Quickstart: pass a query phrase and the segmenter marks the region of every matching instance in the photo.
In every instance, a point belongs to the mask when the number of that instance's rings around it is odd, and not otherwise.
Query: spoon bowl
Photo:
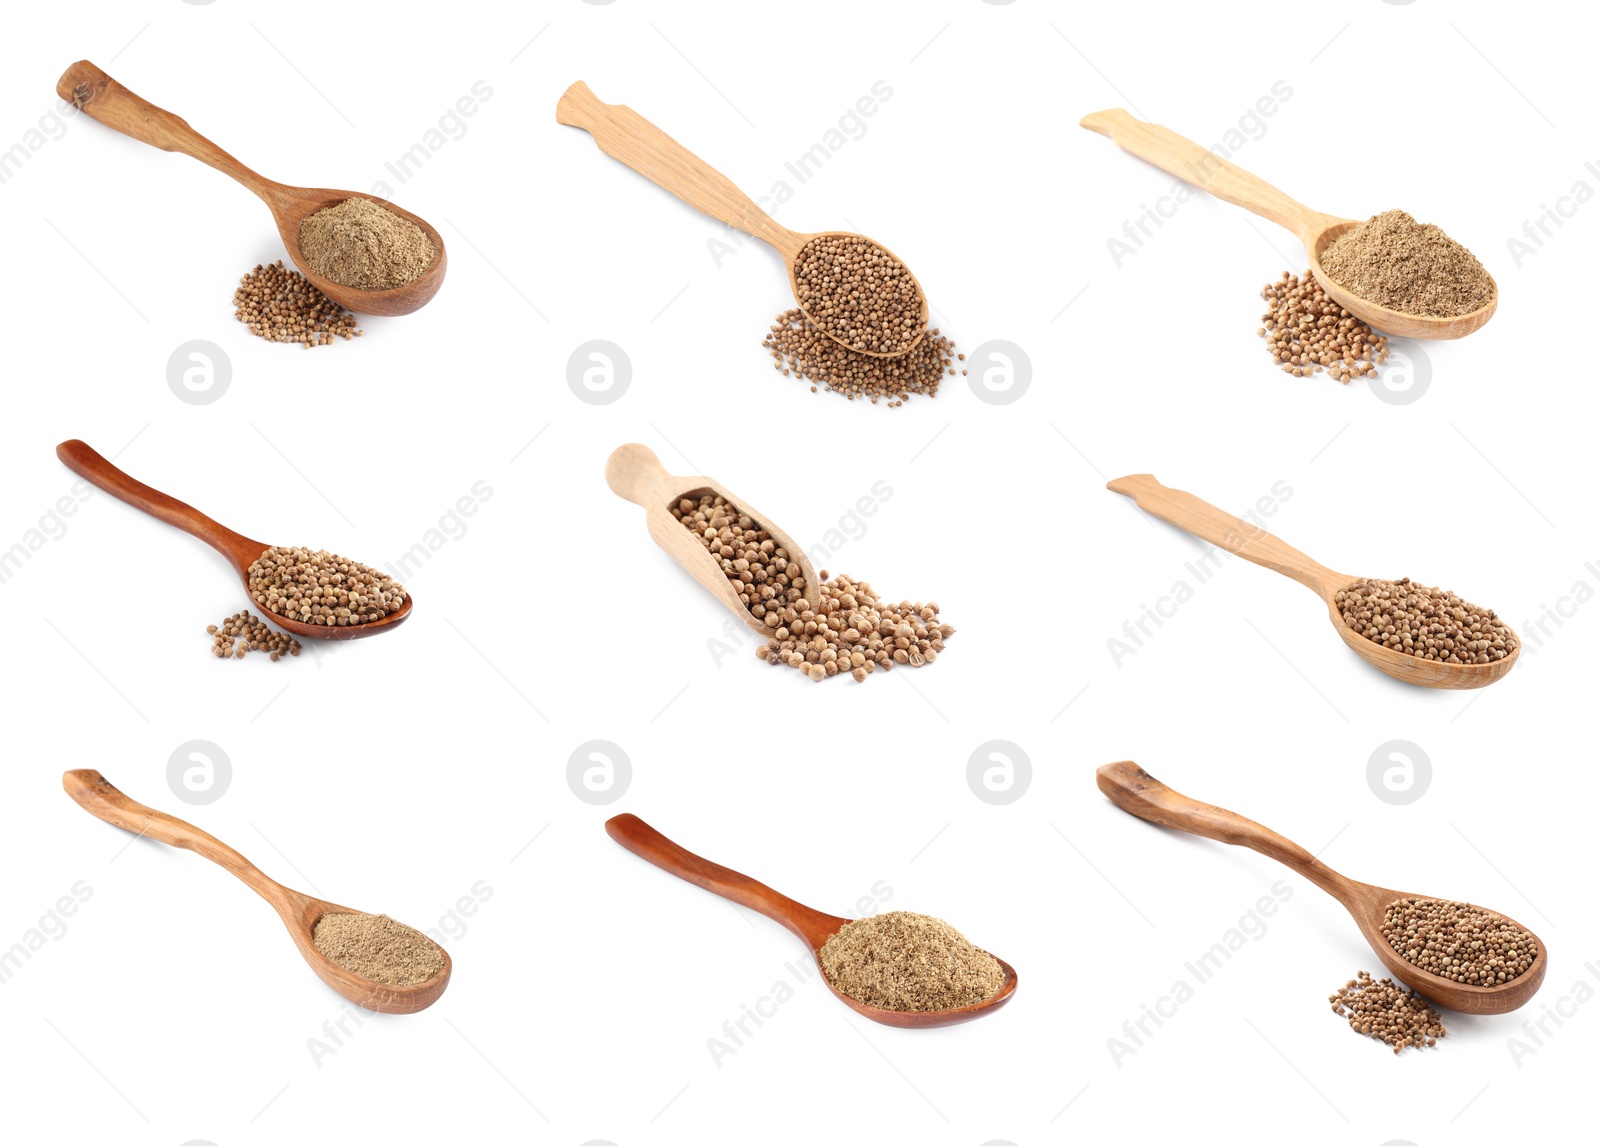
[[[378,316],[396,316],[410,313],[429,303],[443,282],[447,264],[445,245],[438,231],[427,221],[391,203],[357,192],[280,184],[259,175],[190,127],[186,121],[134,94],[88,60],[73,63],[57,81],[57,96],[117,131],[162,150],[184,153],[228,175],[257,195],[269,207],[289,257],[310,282],[333,301],[353,312]],[[302,252],[299,238],[302,221],[319,210],[350,198],[364,198],[419,226],[432,240],[436,255],[426,270],[404,286],[381,290],[366,290],[337,283],[312,270]]]
[[[1522,643],[1513,631],[1516,647],[1503,658],[1483,664],[1454,664],[1417,657],[1373,642],[1345,624],[1337,603],[1337,593],[1362,579],[1333,571],[1256,526],[1247,523],[1186,492],[1165,487],[1150,474],[1134,474],[1109,481],[1106,488],[1129,497],[1145,512],[1248,561],[1272,569],[1314,590],[1326,603],[1331,623],[1350,649],[1388,676],[1418,686],[1443,689],[1477,689],[1496,682],[1510,672],[1520,654]]]
[[[634,815],[626,813],[606,821],[606,832],[626,849],[667,872],[776,921],[804,942],[814,957],[821,977],[835,996],[862,1016],[884,1025],[918,1029],[953,1025],[985,1016],[1009,1002],[1017,987],[1017,974],[1009,964],[995,956],[1004,973],[1004,983],[994,996],[975,1004],[933,1012],[897,1011],[864,1003],[838,991],[822,968],[821,950],[826,941],[853,920],[824,913],[794,901],[750,877],[687,851]]]
[[[384,1013],[407,1014],[422,1010],[436,1002],[447,986],[453,968],[447,951],[439,947],[444,963],[442,969],[423,983],[394,987],[355,973],[333,962],[314,945],[314,928],[325,914],[364,914],[354,909],[301,893],[273,881],[237,851],[193,825],[130,799],[94,769],[76,769],[63,773],[63,788],[74,801],[99,819],[137,835],[194,852],[222,866],[255,891],[277,911],[302,957],[322,981],[343,997],[367,1009]]]
[[[1372,950],[1394,978],[1440,1007],[1467,1014],[1502,1014],[1528,1003],[1543,981],[1547,965],[1547,947],[1533,932],[1500,913],[1488,911],[1525,932],[1533,941],[1538,951],[1528,970],[1505,984],[1489,987],[1457,983],[1407,962],[1391,947],[1381,931],[1386,905],[1405,897],[1440,899],[1397,891],[1349,879],[1328,867],[1299,845],[1257,823],[1238,814],[1177,793],[1130,760],[1102,766],[1095,775],[1098,788],[1123,811],[1164,827],[1252,849],[1292,868],[1339,901],[1351,915]]]
[[[629,107],[601,102],[583,81],[576,81],[564,93],[557,105],[556,122],[589,131],[600,149],[701,212],[769,244],[783,256],[791,289],[801,309],[795,263],[802,249],[812,240],[822,237],[866,238],[849,232],[795,232],[779,224],[726,177]],[[904,349],[888,352],[849,349],[869,357],[898,358],[914,349],[926,335],[929,315],[927,296],[907,264],[877,241],[866,239],[898,261],[915,284],[921,308],[917,335]],[[826,330],[807,312],[812,323],[842,346],[849,346]]]
[[[1328,296],[1353,315],[1385,334],[1415,339],[1447,340],[1463,337],[1482,327],[1494,314],[1498,299],[1497,283],[1492,298],[1473,312],[1453,317],[1420,316],[1397,311],[1367,300],[1331,280],[1320,259],[1332,241],[1363,221],[1321,213],[1303,205],[1280,190],[1211,151],[1166,128],[1138,120],[1122,109],[1110,109],[1085,116],[1079,126],[1109,137],[1123,149],[1190,184],[1274,222],[1296,234],[1307,251],[1311,273]]]
[[[139,509],[202,540],[219,552],[233,565],[243,583],[249,603],[260,610],[260,618],[295,636],[318,640],[342,640],[359,639],[391,631],[409,617],[415,600],[408,589],[402,604],[376,621],[350,626],[328,626],[306,623],[268,610],[250,594],[249,568],[270,546],[228,529],[193,507],[138,481],[112,464],[83,441],[74,439],[59,444],[56,451],[59,459],[75,473],[97,487]]]

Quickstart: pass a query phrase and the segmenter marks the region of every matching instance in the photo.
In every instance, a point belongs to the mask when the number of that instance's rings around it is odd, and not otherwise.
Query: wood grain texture
[[[852,920],[824,913],[794,901],[757,880],[688,851],[660,833],[638,817],[626,812],[607,821],[606,832],[626,849],[667,872],[776,921],[806,943],[818,965],[820,976],[837,998],[863,1016],[886,1025],[912,1029],[947,1026],[981,1017],[1006,1004],[1016,991],[1017,975],[1011,966],[994,955],[1004,971],[1005,980],[998,994],[980,1003],[938,1012],[895,1011],[865,1004],[837,990],[821,968],[821,949],[824,943]]]
[[[347,999],[373,1011],[408,1015],[435,1003],[447,987],[452,970],[449,954],[440,948],[445,963],[440,973],[423,983],[397,988],[360,976],[332,962],[317,949],[313,940],[315,924],[325,914],[348,914],[360,911],[301,893],[275,882],[236,850],[190,823],[132,800],[94,769],[76,769],[63,773],[63,788],[74,801],[99,819],[140,836],[191,851],[225,868],[269,903],[279,915],[304,960],[327,985]]]
[[[796,257],[809,241],[822,236],[857,237],[847,232],[796,233],[776,222],[733,182],[651,122],[625,105],[609,105],[598,99],[583,81],[576,81],[566,90],[557,104],[556,122],[588,131],[602,151],[703,213],[769,244],[782,255],[797,304],[799,294],[795,271]],[[924,338],[928,321],[928,300],[918,281],[917,288],[921,302],[920,333],[901,351],[890,353],[854,351],[871,357],[896,358],[910,352]],[[898,260],[916,280],[908,265],[875,240],[869,240]]]
[[[791,563],[799,564],[809,602],[816,602],[817,573],[802,549],[767,516],[714,480],[704,476],[682,477],[669,474],[653,451],[641,444],[629,443],[617,448],[606,461],[606,481],[615,494],[645,509],[648,530],[656,543],[739,619],[764,637],[772,637],[774,630],[747,610],[710,551],[670,511],[672,505],[682,498],[710,493],[720,495],[765,527],[777,545],[787,550]]]
[[[405,315],[422,307],[435,296],[444,279],[448,255],[441,235],[425,220],[388,201],[352,191],[285,185],[261,176],[195,130],[186,121],[133,93],[92,63],[84,59],[69,66],[57,82],[57,94],[108,127],[161,150],[185,154],[228,175],[257,195],[270,209],[286,251],[305,277],[328,297],[353,312],[381,316]],[[299,239],[300,223],[313,213],[350,198],[364,198],[413,223],[427,233],[435,246],[435,259],[423,273],[405,286],[379,291],[362,290],[333,282],[311,269],[302,255]]]
[[[389,632],[409,618],[414,602],[409,589],[401,606],[376,622],[349,626],[326,626],[304,623],[267,610],[250,595],[248,569],[270,545],[249,538],[226,527],[195,508],[145,484],[123,472],[82,440],[73,439],[57,445],[57,456],[70,470],[100,489],[154,517],[199,538],[222,554],[234,567],[244,585],[246,598],[261,618],[294,635],[317,640],[353,640]]]
[[[1441,1007],[1467,1014],[1501,1014],[1525,1005],[1539,989],[1547,969],[1547,947],[1530,929],[1491,909],[1481,908],[1508,920],[1533,937],[1539,952],[1527,972],[1498,987],[1480,987],[1455,983],[1406,962],[1389,944],[1381,932],[1385,906],[1403,897],[1445,898],[1398,891],[1349,879],[1325,865],[1304,848],[1268,828],[1228,810],[1188,798],[1165,785],[1131,760],[1101,766],[1095,775],[1098,788],[1123,811],[1161,826],[1258,851],[1299,873],[1340,902],[1352,916],[1372,950],[1393,977]]]
[[[1337,605],[1337,592],[1362,578],[1331,570],[1272,535],[1188,493],[1163,486],[1152,474],[1134,474],[1111,480],[1106,488],[1133,499],[1145,512],[1248,561],[1272,569],[1314,590],[1325,602],[1331,624],[1352,651],[1390,677],[1418,686],[1442,689],[1476,689],[1496,682],[1510,672],[1523,647],[1518,636],[1514,652],[1493,663],[1455,665],[1416,657],[1372,642],[1346,624]]]
[[[1489,303],[1466,315],[1444,318],[1413,315],[1387,308],[1358,296],[1329,278],[1320,260],[1330,241],[1364,221],[1329,215],[1305,206],[1269,183],[1235,165],[1210,150],[1166,128],[1137,119],[1122,109],[1109,109],[1084,116],[1079,125],[1110,138],[1124,150],[1202,190],[1270,220],[1298,235],[1307,252],[1310,270],[1320,286],[1340,306],[1383,333],[1407,338],[1440,340],[1460,338],[1477,330],[1494,315],[1498,299],[1498,287]]]

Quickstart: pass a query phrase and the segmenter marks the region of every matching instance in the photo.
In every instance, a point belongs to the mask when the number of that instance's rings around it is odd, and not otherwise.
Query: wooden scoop
[[[600,149],[703,213],[768,243],[782,255],[797,303],[800,307],[795,260],[810,240],[825,236],[857,237],[848,232],[800,233],[781,226],[722,174],[704,162],[655,125],[624,105],[608,105],[599,100],[582,80],[570,85],[557,104],[557,122],[589,131]],[[921,307],[917,336],[903,350],[892,352],[854,351],[871,357],[894,358],[910,352],[924,337],[928,322],[928,305],[925,293],[913,275]],[[834,337],[808,312],[807,317],[824,333]],[[868,240],[892,256],[884,245]]]
[[[439,233],[425,220],[389,202],[351,191],[298,187],[277,183],[259,175],[191,128],[186,121],[129,91],[86,59],[69,66],[55,86],[58,96],[115,130],[162,150],[184,153],[228,175],[261,198],[272,213],[287,253],[307,279],[328,297],[351,311],[383,317],[409,314],[430,302],[443,282],[447,263],[445,246]],[[423,273],[404,286],[383,290],[365,290],[336,283],[314,272],[302,254],[299,238],[301,224],[309,215],[350,198],[365,198],[424,230],[435,245],[435,259]]]
[[[101,820],[128,831],[179,848],[190,850],[222,866],[266,900],[279,914],[302,957],[330,988],[364,1008],[385,1013],[410,1014],[424,1009],[439,999],[448,984],[452,968],[448,953],[440,948],[445,965],[432,979],[410,986],[391,986],[355,973],[333,962],[314,945],[315,924],[326,914],[358,914],[362,912],[292,890],[270,879],[240,853],[191,824],[130,799],[94,769],[77,769],[63,773],[63,788],[80,806]],[[170,935],[161,939],[170,944]]]
[[[1362,579],[1332,571],[1258,527],[1249,524],[1188,493],[1163,486],[1151,474],[1137,474],[1114,479],[1106,488],[1132,498],[1144,511],[1248,561],[1261,565],[1291,578],[1316,592],[1327,603],[1330,621],[1345,643],[1358,655],[1391,677],[1419,686],[1443,689],[1475,689],[1494,683],[1510,672],[1522,649],[1520,637],[1509,656],[1484,664],[1454,664],[1424,659],[1374,643],[1346,624],[1336,602],[1336,593]]]
[[[821,947],[852,920],[828,915],[794,901],[754,879],[687,851],[632,814],[621,814],[605,822],[606,832],[626,849],[671,874],[757,912],[783,925],[807,945],[822,972]],[[1003,960],[994,957],[1004,971],[1004,983],[995,995],[979,1003],[937,1012],[897,1011],[865,1004],[837,990],[824,972],[820,975],[839,999],[861,1015],[885,1025],[907,1028],[925,1028],[952,1025],[985,1016],[1008,1002],[1017,988],[1017,972]]]
[[[1152,823],[1227,843],[1251,848],[1293,869],[1339,901],[1354,919],[1370,947],[1393,977],[1439,1006],[1466,1014],[1498,1014],[1515,1010],[1529,1001],[1541,984],[1547,968],[1546,947],[1531,931],[1498,912],[1490,912],[1520,928],[1534,939],[1538,952],[1529,968],[1515,979],[1499,986],[1483,987],[1457,983],[1427,971],[1403,959],[1382,934],[1385,907],[1402,898],[1438,899],[1354,881],[1332,870],[1300,846],[1273,831],[1231,811],[1200,802],[1177,793],[1129,760],[1099,767],[1095,779],[1101,791],[1122,810]]]
[[[1472,333],[1485,324],[1496,311],[1498,287],[1489,302],[1468,314],[1447,318],[1412,315],[1389,309],[1359,296],[1330,279],[1321,264],[1321,256],[1329,243],[1364,220],[1342,218],[1311,210],[1263,180],[1167,128],[1137,120],[1122,108],[1088,114],[1079,125],[1111,138],[1119,147],[1192,185],[1268,219],[1296,234],[1308,252],[1312,274],[1328,296],[1356,317],[1387,334],[1417,339],[1456,339]]]
[[[806,553],[764,515],[716,481],[706,477],[678,477],[667,472],[651,448],[633,442],[617,448],[607,460],[605,475],[612,492],[646,509],[647,526],[653,539],[706,589],[752,629],[768,638],[776,631],[747,610],[714,557],[669,510],[681,498],[696,498],[707,493],[721,496],[766,528],[777,546],[787,549],[791,566],[799,565],[803,595],[815,601],[814,592],[820,581]]]
[[[260,618],[296,636],[322,640],[350,640],[390,631],[408,618],[415,602],[409,590],[400,606],[377,621],[358,625],[332,626],[310,624],[274,613],[259,605],[250,592],[248,569],[270,546],[248,538],[225,527],[194,508],[127,475],[81,440],[69,440],[57,446],[57,457],[75,473],[97,487],[147,513],[202,540],[226,557],[238,572],[251,605],[258,607]]]

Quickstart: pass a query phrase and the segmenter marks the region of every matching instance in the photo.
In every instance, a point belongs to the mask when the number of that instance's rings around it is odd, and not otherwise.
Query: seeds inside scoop
[[[417,278],[432,264],[437,250],[431,237],[418,225],[365,198],[352,197],[315,212],[302,221],[298,235],[302,255],[316,273],[339,284],[364,290],[384,290],[402,287]]]
[[[1468,314],[1493,301],[1497,292],[1492,278],[1475,256],[1433,224],[1421,224],[1405,211],[1391,210],[1373,216],[1332,240],[1319,256],[1324,271],[1336,283],[1365,300],[1411,315],[1446,318]]]
[[[329,913],[322,916],[313,927],[313,943],[320,952],[340,967],[389,986],[403,987],[426,982],[442,971],[445,962],[442,950],[424,934],[385,915],[360,913]]]
[[[1518,646],[1513,632],[1491,612],[1465,601],[1452,592],[1417,584],[1405,577],[1399,581],[1363,579],[1336,592],[1335,603],[1348,627],[1374,643],[1418,658],[1452,664],[1488,664],[1514,654]]]
[[[1441,1015],[1421,996],[1398,985],[1391,979],[1375,980],[1364,970],[1328,998],[1333,1013],[1347,1019],[1352,1030],[1382,1041],[1393,1048],[1396,1055],[1408,1047],[1436,1046],[1436,1040],[1446,1035]]]
[[[256,602],[271,613],[311,625],[342,626],[372,623],[397,610],[406,599],[405,589],[386,574],[358,562],[320,550],[313,551],[298,547],[269,547],[248,569],[249,592]]]
[[[951,925],[934,917],[898,910],[850,922],[827,940],[820,950],[822,970],[837,990],[861,1002],[894,1011],[935,1012],[980,1003],[996,995],[1004,984],[1005,974],[997,959],[972,945]]]
[[[895,257],[862,236],[824,235],[811,239],[799,252],[794,267],[798,302],[824,332],[855,350],[886,354],[902,354],[923,330],[923,300],[912,275]]]
[[[1423,970],[1461,984],[1486,987],[1510,982],[1527,971],[1538,954],[1537,943],[1531,935],[1499,916],[1464,903],[1410,897],[1387,904],[1382,931],[1390,946],[1405,960]]]

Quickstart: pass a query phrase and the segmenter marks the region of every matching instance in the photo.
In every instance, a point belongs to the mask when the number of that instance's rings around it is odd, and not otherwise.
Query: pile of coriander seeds
[[[1494,663],[1516,652],[1518,646],[1515,634],[1492,611],[1480,608],[1447,591],[1414,583],[1408,577],[1397,581],[1366,578],[1337,591],[1334,602],[1347,627],[1376,644],[1421,659],[1461,665]]]
[[[268,652],[270,662],[277,662],[283,655],[298,656],[301,650],[299,640],[273,629],[263,620],[244,609],[216,625],[207,626],[207,633],[213,637],[212,652],[215,657],[243,659],[250,652]]]
[[[1463,985],[1486,987],[1502,985],[1528,972],[1538,955],[1538,945],[1531,935],[1499,916],[1464,903],[1409,897],[1387,904],[1381,930],[1390,947],[1406,961],[1424,971]]]
[[[254,600],[268,612],[312,625],[341,627],[375,622],[400,608],[406,598],[405,589],[386,574],[359,562],[320,550],[277,546],[267,548],[248,569],[248,586]]]
[[[1269,304],[1256,334],[1266,340],[1269,353],[1284,372],[1296,377],[1309,377],[1326,369],[1329,376],[1343,383],[1364,376],[1376,378],[1389,353],[1388,339],[1354,316],[1329,297],[1308,269],[1299,277],[1284,271],[1279,280],[1263,287],[1259,295]]]
[[[354,316],[328,297],[299,272],[285,267],[281,259],[274,263],[256,266],[254,270],[242,277],[234,294],[235,318],[246,325],[252,334],[271,342],[299,343],[304,348],[331,344],[336,337],[348,340],[362,335]]]
[[[1328,998],[1332,1013],[1346,1019],[1351,1030],[1381,1041],[1393,1048],[1395,1055],[1410,1047],[1433,1047],[1446,1033],[1442,1017],[1423,997],[1397,984],[1391,979],[1375,980],[1363,970]]]

